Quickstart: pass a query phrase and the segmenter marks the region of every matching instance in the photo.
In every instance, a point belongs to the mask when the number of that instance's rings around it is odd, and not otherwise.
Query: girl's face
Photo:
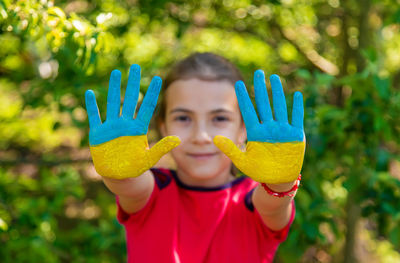
[[[219,150],[213,143],[213,137],[217,135],[222,135],[230,139],[237,144],[243,144],[246,138],[246,133],[244,125],[242,121],[233,85],[227,81],[206,81],[193,78],[185,80],[178,80],[172,83],[168,88],[165,95],[166,111],[165,121],[161,125],[161,132],[163,136],[172,135],[178,135],[182,143],[171,151],[173,157],[177,165],[177,173],[179,177],[185,184],[197,186],[217,186],[225,183],[232,179],[231,172],[231,160]]]

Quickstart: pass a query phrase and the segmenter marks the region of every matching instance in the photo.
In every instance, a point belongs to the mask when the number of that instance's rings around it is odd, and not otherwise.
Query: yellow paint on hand
[[[246,152],[242,152],[231,140],[223,136],[215,136],[213,141],[216,146],[231,159],[235,166],[245,174],[254,180],[262,183],[277,184],[292,182],[298,178],[302,167],[305,149],[305,142],[296,142],[274,143],[249,141],[246,146]]]
[[[180,144],[180,139],[176,136],[168,136],[159,141],[156,145],[154,145],[150,150],[146,134],[139,136],[126,136],[120,137],[99,145],[90,147],[91,154],[96,171],[102,176],[117,179],[123,179],[131,177],[137,177],[155,165],[162,156]]]

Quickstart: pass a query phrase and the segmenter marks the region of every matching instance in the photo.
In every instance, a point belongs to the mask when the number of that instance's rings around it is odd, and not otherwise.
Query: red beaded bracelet
[[[289,190],[285,192],[276,192],[271,189],[264,183],[261,184],[268,194],[269,194],[276,197],[281,197],[279,198],[286,196],[292,197],[296,194],[294,193],[293,192],[297,190],[300,184],[301,179],[301,175],[300,174],[296,181],[296,184]]]

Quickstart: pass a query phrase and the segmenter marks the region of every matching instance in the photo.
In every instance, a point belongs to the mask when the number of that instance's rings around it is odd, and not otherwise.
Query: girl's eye
[[[213,118],[213,121],[220,122],[230,121],[228,120],[230,119],[224,116],[217,116]]]
[[[180,122],[186,122],[190,121],[190,118],[187,116],[177,116],[172,120]]]

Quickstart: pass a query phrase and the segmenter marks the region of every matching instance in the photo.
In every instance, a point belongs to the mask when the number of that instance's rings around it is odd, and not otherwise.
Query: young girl
[[[293,198],[300,181],[300,174],[305,148],[303,126],[303,107],[301,93],[295,92],[291,125],[288,121],[286,104],[279,76],[272,75],[270,79],[272,88],[274,119],[269,103],[264,74],[260,69],[254,73],[254,84],[258,116],[247,93],[239,71],[226,59],[211,53],[195,53],[174,66],[166,78],[163,98],[158,118],[158,122],[161,133],[165,137],[150,149],[147,142],[147,132],[161,86],[161,78],[154,77],[135,118],[133,118],[139,93],[140,69],[138,65],[131,66],[122,112],[120,117],[120,71],[114,70],[111,75],[107,103],[107,120],[102,124],[93,91],[86,91],[86,103],[90,127],[89,139],[91,153],[96,170],[102,177],[106,186],[116,195],[118,208],[118,221],[125,226],[129,262],[272,262],[278,244],[285,240],[295,213]],[[176,171],[152,168],[161,157],[170,151],[177,167]],[[247,176],[235,177],[232,173],[232,161]],[[246,151],[240,150],[240,145],[244,145],[247,139]]]

